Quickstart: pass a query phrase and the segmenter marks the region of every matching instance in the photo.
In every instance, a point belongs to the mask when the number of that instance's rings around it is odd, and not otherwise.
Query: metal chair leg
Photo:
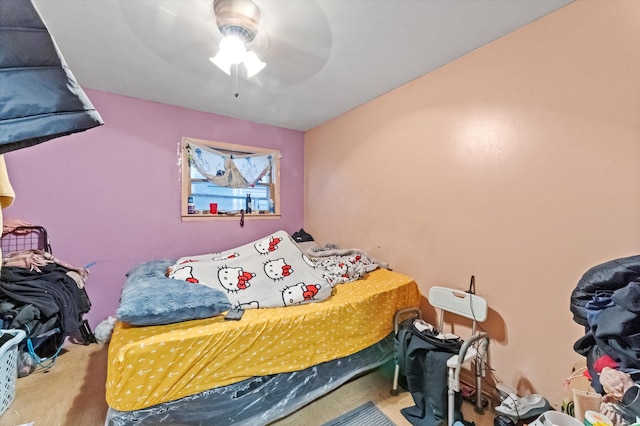
[[[399,392],[398,391],[398,383],[399,377],[400,367],[396,362],[395,366],[393,382],[393,385],[391,390],[390,393],[392,396],[397,396]]]
[[[401,317],[407,314],[413,314],[417,319],[422,319],[422,315],[421,311],[417,308],[405,308],[407,309],[402,309],[396,312],[394,316],[394,332],[397,339],[399,330],[399,326],[401,321]],[[395,363],[394,377],[393,380],[392,388],[389,393],[393,396],[397,396],[399,392],[398,391],[398,384],[400,371],[400,367],[397,361]]]

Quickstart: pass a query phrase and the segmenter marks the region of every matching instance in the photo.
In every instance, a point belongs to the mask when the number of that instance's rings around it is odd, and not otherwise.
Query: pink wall
[[[110,315],[114,315],[126,272],[133,266],[144,261],[218,251],[246,243],[279,229],[292,233],[301,228],[303,221],[303,133],[91,90],[86,90],[87,94],[105,122],[101,127],[14,152],[5,155],[9,176],[16,193],[15,204],[3,211],[4,218],[20,219],[45,226],[50,234],[54,256],[79,267],[94,261],[87,287],[93,306],[87,317],[93,327]],[[281,162],[281,219],[261,220],[247,220],[243,229],[237,221],[180,222],[180,183],[178,161],[178,145],[182,136],[279,149],[283,155]]]
[[[585,330],[573,322],[569,307],[569,296],[584,271],[598,263],[640,253],[640,1],[622,0],[613,2],[579,1],[310,131],[305,136],[305,227],[317,240],[363,248],[398,271],[414,276],[425,295],[432,285],[447,285],[467,290],[471,275],[476,275],[476,291],[487,298],[491,311],[484,328],[491,334],[490,363],[498,380],[517,387],[521,393],[543,393],[558,409],[566,392],[561,385],[575,363],[584,359],[571,348]]]

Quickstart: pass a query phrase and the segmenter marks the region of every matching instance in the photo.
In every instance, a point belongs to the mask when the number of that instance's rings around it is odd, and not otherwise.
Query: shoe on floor
[[[499,406],[495,407],[495,411],[516,420],[537,416],[549,410],[550,408],[550,404],[545,398],[538,394],[532,394],[521,397],[511,393],[507,398],[505,398]]]

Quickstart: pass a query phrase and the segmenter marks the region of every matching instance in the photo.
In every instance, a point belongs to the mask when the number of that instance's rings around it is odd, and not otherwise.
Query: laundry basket
[[[17,373],[18,345],[27,335],[23,330],[0,330],[1,335],[8,334],[13,336],[10,340],[6,341],[0,348],[0,416],[4,413],[13,400],[15,396]]]

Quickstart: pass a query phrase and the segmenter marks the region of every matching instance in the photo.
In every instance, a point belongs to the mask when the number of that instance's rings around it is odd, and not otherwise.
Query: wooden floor
[[[34,426],[91,426],[104,425],[107,409],[104,386],[106,377],[107,346],[95,344],[87,346],[69,343],[61,352],[55,364],[51,369],[37,371],[28,376],[18,379],[15,399],[0,418],[0,426],[15,426],[34,422]]]
[[[18,379],[15,399],[0,418],[0,426],[14,426],[33,423],[34,426],[99,426],[104,425],[107,409],[104,387],[106,376],[107,346],[96,344],[86,346],[73,344],[66,347],[59,357],[54,367],[47,371],[37,371],[26,377]],[[397,426],[409,425],[400,412],[401,408],[414,405],[410,394],[406,392],[394,397],[389,394],[393,377],[392,365],[387,365],[346,384],[285,418],[272,424],[276,426],[311,426],[320,425],[369,401],[373,401]],[[477,426],[486,426],[493,425],[494,413],[490,410],[485,410],[485,414],[481,416],[475,413],[471,404],[464,402],[463,407],[464,419],[474,421]]]

